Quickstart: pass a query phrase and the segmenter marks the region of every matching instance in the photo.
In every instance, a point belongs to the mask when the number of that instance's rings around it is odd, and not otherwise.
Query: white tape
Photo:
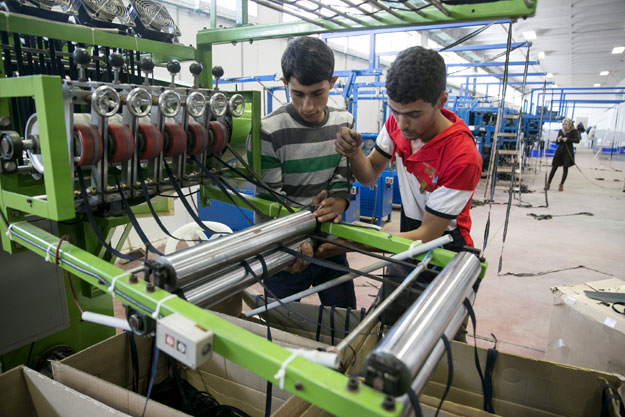
[[[108,291],[111,292],[112,297],[115,298],[115,294],[114,292],[115,288],[115,285],[118,279],[122,278],[129,275],[129,272],[125,272],[121,274],[113,278],[112,277],[111,284],[108,288]]]
[[[13,239],[11,229],[15,224],[16,223],[12,223],[8,225],[6,233],[5,233],[8,238],[12,241]]]
[[[286,368],[291,361],[295,359],[299,355],[304,353],[304,351],[300,349],[295,349],[292,353],[282,364],[279,370],[274,376],[275,379],[279,380],[279,385],[280,389],[284,389],[284,382],[286,374]]]
[[[554,349],[560,349],[566,346],[566,344],[562,338],[560,338],[555,341],[553,345]]]
[[[617,320],[611,317],[606,317],[603,323],[605,325],[611,328],[614,328],[616,325],[617,324]]]
[[[413,254],[413,251],[417,245],[422,245],[422,240],[414,240],[410,245],[408,250],[410,254],[411,259],[412,258],[415,256],[417,255]]]
[[[339,359],[337,354],[332,352],[327,352],[315,350],[304,350],[293,348],[285,348],[292,352],[299,351],[299,355],[306,359],[321,365],[328,368],[334,369],[338,369],[339,365]]]
[[[54,244],[50,243],[48,243],[48,246],[46,250],[46,254],[45,261],[47,262],[51,262],[50,256],[51,258],[50,250],[53,249],[54,249]],[[57,243],[58,245],[58,242]]]
[[[160,309],[161,307],[164,303],[172,298],[177,297],[177,295],[175,294],[170,294],[170,295],[162,299],[157,303],[155,311],[152,314],[152,318],[157,319],[159,314]]]

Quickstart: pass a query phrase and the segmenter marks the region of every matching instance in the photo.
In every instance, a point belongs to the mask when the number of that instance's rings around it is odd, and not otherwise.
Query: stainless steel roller
[[[175,253],[158,257],[155,261],[164,267],[166,272],[165,289],[171,291],[188,285],[216,271],[222,270],[226,266],[268,250],[277,248],[281,242],[292,241],[299,238],[303,239],[316,228],[316,219],[310,211],[301,211],[296,213],[253,226],[233,234],[229,235],[184,249]]]
[[[208,308],[249,286],[255,282],[255,278],[248,271],[244,266],[238,264],[223,272],[217,272],[206,278],[201,280],[203,284],[183,288],[184,294],[187,301],[203,308]],[[287,267],[295,261],[296,256],[277,250],[265,252],[261,254],[266,264],[268,277]],[[245,259],[249,266],[259,279],[264,277],[262,264],[257,257]],[[287,246],[293,250],[299,251],[301,244],[308,240],[303,240]]]
[[[480,272],[480,262],[476,256],[467,252],[462,252],[454,256],[414,304],[408,309],[378,346],[367,356],[364,366],[366,383],[390,395],[398,396],[407,392],[412,381],[429,357],[444,332],[448,327],[462,302],[469,295]]]

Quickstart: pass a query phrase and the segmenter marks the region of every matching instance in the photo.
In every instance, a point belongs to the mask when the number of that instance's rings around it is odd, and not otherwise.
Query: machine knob
[[[73,58],[77,65],[86,67],[91,61],[91,57],[87,49],[83,48],[76,48],[73,53]]]
[[[117,68],[117,69],[121,68],[124,64],[124,59],[123,55],[117,52],[115,52],[109,55],[109,63],[113,68]]]
[[[224,71],[222,67],[220,66],[216,66],[212,68],[212,74],[215,78],[219,79],[220,78],[224,75]]]
[[[177,60],[172,60],[167,63],[167,70],[172,74],[176,74],[180,72],[181,68],[180,62]]]
[[[154,62],[151,58],[147,57],[145,57],[140,59],[140,68],[142,72],[146,73],[150,73],[153,71],[154,67]]]
[[[192,75],[195,77],[199,76],[202,73],[203,69],[202,64],[201,64],[197,62],[193,62],[192,64],[191,62],[189,69]]]

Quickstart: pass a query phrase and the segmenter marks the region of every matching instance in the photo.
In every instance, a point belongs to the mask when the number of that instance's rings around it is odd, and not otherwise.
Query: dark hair
[[[303,85],[312,85],[325,80],[331,80],[334,72],[334,56],[332,51],[322,39],[311,37],[298,37],[289,43],[281,58],[281,65],[284,78],[289,82],[291,77],[295,77]]]
[[[396,58],[389,69],[386,76],[386,84],[387,94],[390,99],[403,104],[413,102],[420,99],[435,105],[441,93],[446,87],[446,68],[444,60],[438,52],[418,46],[414,46],[402,51]]]

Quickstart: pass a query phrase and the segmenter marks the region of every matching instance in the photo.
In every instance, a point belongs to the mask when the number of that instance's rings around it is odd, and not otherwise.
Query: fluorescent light
[[[545,52],[541,51],[539,51],[538,54],[538,59],[542,59],[545,58]]]
[[[599,87],[602,85],[599,83],[594,83],[594,87]]]
[[[600,76],[605,76],[609,74],[609,71],[604,71],[606,70],[600,72]]]
[[[624,52],[625,52],[625,47],[621,46],[617,47],[614,47],[611,53],[614,54],[620,54]]]
[[[531,30],[530,31],[526,31],[522,33],[525,39],[529,41],[529,40],[533,40],[537,39],[537,36],[535,31]]]
[[[546,76],[548,78],[553,78],[554,74],[553,76],[553,73],[547,73]]]

